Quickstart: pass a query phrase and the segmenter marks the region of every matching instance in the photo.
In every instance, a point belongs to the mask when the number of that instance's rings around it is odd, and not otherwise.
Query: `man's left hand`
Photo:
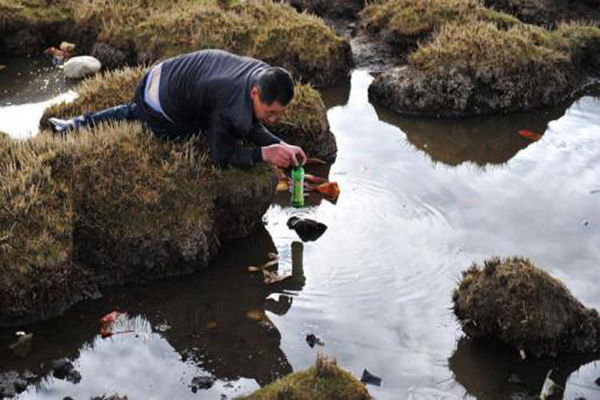
[[[289,145],[285,143],[282,142],[292,153],[294,157],[296,164],[292,166],[296,166],[299,164],[303,165],[307,162],[307,157],[304,152],[299,146]]]

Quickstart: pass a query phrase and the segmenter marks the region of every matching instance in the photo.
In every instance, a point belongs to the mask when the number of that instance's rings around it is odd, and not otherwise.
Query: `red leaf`
[[[521,136],[527,139],[534,141],[541,139],[542,135],[541,135],[538,133],[527,130],[520,130],[519,133]]]

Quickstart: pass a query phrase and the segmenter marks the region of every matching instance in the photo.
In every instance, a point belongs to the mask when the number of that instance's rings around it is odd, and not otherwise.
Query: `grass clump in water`
[[[349,400],[372,399],[364,385],[350,374],[337,366],[335,360],[319,355],[314,366],[305,371],[297,372],[278,380],[246,397],[240,399],[265,399],[263,400],[276,399],[339,399]]]
[[[554,356],[560,353],[592,353],[600,350],[600,318],[595,310],[585,308],[569,291],[564,284],[537,267],[528,259],[514,257],[505,259],[493,258],[485,262],[482,269],[475,265],[463,273],[462,279],[453,294],[454,311],[465,333],[470,337],[495,338],[535,356]]]

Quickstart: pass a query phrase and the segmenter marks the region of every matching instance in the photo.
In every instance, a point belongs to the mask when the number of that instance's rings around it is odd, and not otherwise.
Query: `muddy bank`
[[[0,210],[1,266],[3,278],[0,282],[0,324],[25,323],[59,314],[69,306],[83,299],[97,297],[102,286],[138,282],[187,273],[206,266],[216,251],[220,240],[245,235],[258,223],[273,198],[277,177],[273,169],[263,166],[247,171],[231,170],[217,171],[209,165],[200,139],[176,144],[158,141],[136,123],[101,127],[92,132],[86,131],[63,140],[43,134],[24,142],[0,141],[0,195],[5,206]]]
[[[535,266],[529,260],[518,258],[492,259],[486,261],[482,269],[475,265],[465,272],[458,287],[453,293],[454,311],[466,335],[473,338],[490,338],[497,339],[521,351],[526,355],[555,357],[558,353],[598,353],[600,349],[600,318],[596,310],[587,308],[578,301],[561,282]]]
[[[376,78],[369,90],[369,98],[399,113],[419,115],[452,117],[521,111],[556,105],[571,98],[594,77],[598,75],[600,40],[600,29],[581,25],[563,25],[553,31],[524,24],[517,24],[507,28],[496,23],[480,21],[472,21],[464,24],[447,24],[438,29],[431,39],[409,55],[408,65],[396,67],[386,71]]]
[[[320,18],[296,12],[291,6],[266,0],[253,2],[232,1],[220,5],[212,1],[197,3],[171,3],[163,0],[139,1],[125,3],[116,1],[83,3],[61,0],[49,4],[40,0],[1,5],[2,15],[0,19],[0,54],[13,55],[41,52],[47,45],[57,45],[56,41],[67,40],[75,42],[79,53],[90,53],[98,58],[108,67],[146,63],[203,48],[219,48],[261,59],[271,64],[285,67],[297,77],[320,86],[330,84],[346,76],[352,62],[349,43],[336,35]]]
[[[538,25],[549,26],[553,26],[561,22],[570,21],[584,21],[597,26],[600,24],[600,3],[596,0],[578,0],[572,1],[550,0],[484,0],[485,5],[511,14],[525,22]]]

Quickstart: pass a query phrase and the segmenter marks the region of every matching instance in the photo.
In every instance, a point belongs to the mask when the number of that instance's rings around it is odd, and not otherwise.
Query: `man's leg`
[[[143,121],[142,115],[136,103],[133,102],[116,106],[95,113],[82,115],[69,120],[65,120],[56,118],[50,118],[49,121],[51,124],[54,131],[60,133],[65,133],[71,130],[94,125],[101,122],[108,121],[133,120],[138,120]]]

